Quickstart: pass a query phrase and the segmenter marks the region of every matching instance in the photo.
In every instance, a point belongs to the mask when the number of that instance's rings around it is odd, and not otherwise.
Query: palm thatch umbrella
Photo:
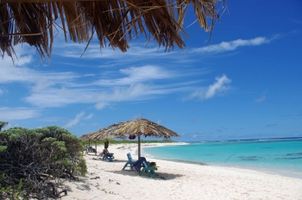
[[[145,35],[147,39],[153,38],[158,44],[170,49],[175,45],[182,47],[185,45],[180,35],[183,30],[183,20],[188,7],[191,5],[201,26],[206,30],[211,30],[214,22],[218,18],[217,3],[221,1],[211,0],[106,0],[0,0],[0,53],[8,55],[12,57],[14,54],[14,45],[21,43],[26,43],[35,47],[41,56],[49,56],[51,52],[54,36],[54,31],[60,29],[64,32],[65,38],[77,43],[87,42],[87,48],[94,34],[99,39],[100,47],[104,47],[108,43],[114,48],[119,48],[122,52],[128,49],[128,41],[135,37],[141,33]]]
[[[141,118],[141,119],[132,120],[118,123],[119,124],[114,124],[106,128],[105,128],[93,133],[84,135],[81,138],[85,140],[97,140],[106,138],[111,137],[128,137],[132,139],[138,138],[138,159],[141,155],[140,139],[142,135],[143,136],[147,137],[148,136],[161,137],[170,138],[168,137],[178,136],[178,134],[171,130],[167,128],[149,120]]]

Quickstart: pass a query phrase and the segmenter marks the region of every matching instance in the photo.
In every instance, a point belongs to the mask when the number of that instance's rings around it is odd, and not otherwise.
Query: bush
[[[58,127],[48,127],[44,128],[36,129],[12,128],[0,133],[0,199],[10,198],[15,199],[22,198],[36,198],[40,199],[55,198],[59,196],[58,188],[61,186],[60,181],[62,178],[75,179],[77,175],[85,175],[87,168],[82,156],[82,146],[79,140],[66,130]]]

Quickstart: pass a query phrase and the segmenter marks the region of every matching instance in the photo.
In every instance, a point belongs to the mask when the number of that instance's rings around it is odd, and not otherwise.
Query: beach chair
[[[92,153],[96,153],[97,152],[96,149],[90,146],[87,146],[85,152],[86,150],[86,154]]]
[[[126,170],[125,169],[129,164],[130,169],[133,170],[134,164],[136,161],[134,161],[130,153],[127,153],[127,156],[128,160],[122,169],[122,170]]]
[[[99,158],[105,161],[109,161],[112,162],[114,158],[114,153],[109,153],[108,149],[105,148],[99,156],[101,157]]]
[[[102,160],[112,162],[114,159],[114,153],[106,153],[102,155],[101,158]]]
[[[139,173],[141,175],[146,175],[150,177],[155,177],[156,175],[155,171],[157,170],[156,164],[155,162],[151,162],[143,161],[142,164],[142,168]]]

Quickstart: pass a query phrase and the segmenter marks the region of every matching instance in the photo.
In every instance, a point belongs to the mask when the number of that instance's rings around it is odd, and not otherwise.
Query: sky
[[[77,136],[103,128],[117,122],[139,118],[146,118],[172,129],[181,135],[177,140],[191,141],[302,136],[302,5],[300,0],[282,1],[273,1],[250,0],[246,1],[226,1],[226,6],[215,26],[212,33],[204,32],[196,22],[192,10],[186,15],[183,37],[186,45],[183,49],[175,48],[167,51],[151,41],[147,42],[142,36],[130,42],[130,48],[126,54],[110,47],[100,49],[95,39],[83,55],[86,44],[65,43],[61,32],[57,32],[51,58],[41,59],[33,48],[25,45],[16,46],[18,58],[13,62],[7,55],[0,59],[0,120],[9,122],[9,127],[19,126],[33,128],[55,125],[66,128]]]

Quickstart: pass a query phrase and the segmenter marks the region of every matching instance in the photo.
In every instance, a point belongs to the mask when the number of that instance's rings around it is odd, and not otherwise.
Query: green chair
[[[155,171],[157,170],[156,163],[154,162],[148,162],[144,161],[142,166],[143,166],[140,172],[140,175],[144,175],[144,174],[150,177],[155,177],[156,175]]]
[[[134,163],[137,161],[134,161],[130,153],[127,153],[127,156],[128,160],[122,169],[122,170],[126,170],[125,169],[129,164],[129,166],[132,171],[134,167]]]

